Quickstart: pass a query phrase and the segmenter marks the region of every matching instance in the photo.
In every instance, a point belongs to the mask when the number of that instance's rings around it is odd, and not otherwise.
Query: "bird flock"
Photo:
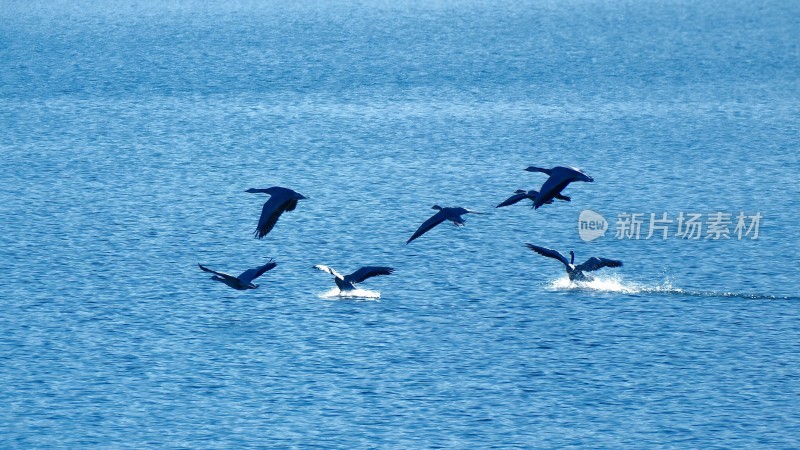
[[[540,172],[549,176],[538,190],[519,190],[495,207],[499,208],[515,204],[525,199],[531,200],[533,210],[547,204],[552,204],[555,199],[568,202],[572,199],[561,192],[572,182],[594,182],[593,178],[576,168],[558,166],[551,169],[529,166],[525,170],[529,172]],[[295,210],[299,201],[309,198],[289,188],[275,186],[264,189],[252,188],[244,191],[250,193],[263,193],[269,195],[269,199],[264,203],[254,234],[260,240],[270,233],[283,213]],[[593,279],[586,273],[606,267],[612,268],[622,266],[622,261],[603,258],[592,257],[580,265],[574,265],[574,251],[569,252],[569,260],[558,251],[528,243],[527,247],[540,255],[555,259],[563,263],[570,280],[584,282]],[[392,274],[395,269],[391,267],[379,266],[365,266],[348,275],[343,275],[327,265],[316,265],[312,267],[334,276],[334,281],[341,294],[356,290],[356,285],[372,277]],[[238,276],[234,276],[198,265],[201,270],[213,274],[211,278],[237,290],[257,289],[259,285],[253,283],[254,280],[276,267],[277,263],[271,259],[267,263],[258,267],[247,269]],[[423,222],[406,242],[406,246],[443,222],[450,221],[456,226],[464,226],[466,222],[462,216],[466,214],[482,214],[482,213],[461,207],[442,207],[434,204],[435,214]]]

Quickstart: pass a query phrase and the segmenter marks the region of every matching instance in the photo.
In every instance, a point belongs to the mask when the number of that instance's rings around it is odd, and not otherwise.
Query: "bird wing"
[[[277,263],[271,260],[264,265],[257,268],[252,268],[244,271],[238,278],[243,284],[248,284],[268,271],[276,267]]]
[[[530,166],[525,169],[525,171],[534,172],[541,172],[547,174],[548,176],[552,174],[550,169],[541,168],[533,166]]]
[[[527,243],[526,246],[530,249],[541,255],[559,260],[566,266],[570,265],[568,260],[562,254],[555,250]]]
[[[207,272],[212,273],[230,281],[235,281],[239,279],[236,279],[238,278],[223,272],[219,272],[208,268],[200,264],[198,264],[199,268],[204,271]]]
[[[594,271],[604,267],[618,267],[623,265],[622,261],[595,257],[592,257],[580,265],[576,266],[576,270],[583,271]]]
[[[414,240],[442,222],[447,218],[447,213],[443,210],[441,210],[435,214],[420,225],[420,226],[408,240],[406,244],[407,244]]]
[[[448,208],[453,215],[460,216],[467,213],[472,214],[476,214],[481,215],[488,214],[486,213],[480,212],[473,210],[465,208],[457,207],[459,208]]]
[[[537,208],[542,205],[549,202],[568,185],[570,181],[569,179],[565,180],[557,175],[553,175],[548,178],[542,186],[539,193],[534,201],[534,207]]]
[[[272,230],[280,216],[287,208],[292,203],[292,199],[284,194],[273,194],[267,202],[263,206],[261,214],[255,233],[257,238],[262,238]]]
[[[361,268],[349,275],[344,278],[344,280],[353,283],[358,283],[362,282],[367,279],[375,276],[384,275],[389,275],[393,273],[394,269],[390,267],[371,266],[367,266]]]
[[[298,202],[298,198],[293,198],[287,202],[286,203],[285,207],[285,211],[293,211],[296,207]]]
[[[495,207],[497,208],[512,205],[528,197],[528,193],[518,193],[511,196],[507,199]]]
[[[588,175],[579,169],[574,167],[555,167],[553,171],[561,174],[562,176],[570,178],[571,181],[575,181],[594,182],[593,178]]]
[[[328,273],[339,279],[345,279],[342,275],[332,268],[328,266],[322,265],[314,265],[316,266],[312,266],[317,269]]]

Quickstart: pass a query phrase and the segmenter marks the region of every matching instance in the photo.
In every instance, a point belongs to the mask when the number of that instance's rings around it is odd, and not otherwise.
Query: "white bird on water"
[[[558,166],[551,169],[540,168],[533,166],[529,166],[525,170],[531,172],[541,172],[547,174],[549,177],[542,186],[534,201],[534,208],[537,209],[544,204],[549,202],[556,198],[569,183],[577,181],[590,182],[594,182],[593,178],[576,168]]]
[[[295,209],[298,201],[308,198],[293,190],[286,188],[275,186],[265,189],[259,189],[251,188],[245,191],[251,193],[265,193],[270,195],[269,199],[263,206],[257,227],[255,231],[255,236],[260,239],[267,235],[272,229],[281,215],[285,211],[291,211]]]
[[[453,222],[455,226],[464,226],[466,222],[461,216],[468,213],[477,214],[484,214],[461,207],[447,207],[443,208],[437,205],[435,205],[431,208],[439,211],[420,225],[420,226],[408,240],[406,244],[411,242],[445,220],[449,220]]]
[[[260,286],[251,282],[276,266],[278,264],[271,259],[270,261],[259,267],[253,268],[246,270],[237,277],[228,274],[223,272],[219,272],[208,268],[200,264],[198,264],[201,270],[215,274],[211,278],[211,279],[222,282],[232,288],[239,290],[255,289]]]
[[[371,277],[382,275],[389,275],[393,273],[395,269],[390,267],[374,266],[366,266],[359,269],[351,274],[344,276],[339,273],[331,267],[323,265],[315,265],[314,268],[328,273],[334,276],[334,280],[339,290],[343,292],[355,290],[356,289],[355,285],[362,282]]]

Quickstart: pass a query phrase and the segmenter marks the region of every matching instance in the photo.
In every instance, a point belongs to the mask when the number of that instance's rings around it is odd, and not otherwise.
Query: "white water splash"
[[[367,290],[358,288],[354,290],[342,291],[337,288],[333,288],[330,290],[319,295],[321,298],[330,299],[334,299],[349,298],[371,300],[379,299],[381,296],[380,292]]]
[[[667,277],[661,284],[651,285],[630,281],[625,281],[620,275],[597,276],[591,281],[570,281],[567,275],[552,281],[547,285],[550,290],[570,290],[574,289],[601,292],[628,294],[674,294],[699,297],[733,297],[751,299],[796,299],[792,297],[782,297],[771,295],[745,293],[689,290],[674,287],[671,280]]]
[[[567,276],[553,280],[549,285],[550,290],[569,290],[574,289],[591,290],[601,292],[607,292],[629,294],[635,294],[645,292],[666,292],[673,289],[669,281],[665,281],[664,284],[657,286],[647,286],[639,283],[624,281],[620,275],[610,275],[608,276],[596,277],[590,281],[570,281]]]

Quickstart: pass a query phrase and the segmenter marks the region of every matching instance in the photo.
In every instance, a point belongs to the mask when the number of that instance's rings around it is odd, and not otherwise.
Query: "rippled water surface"
[[[258,447],[391,448],[585,447],[594,448],[794,448],[800,446],[800,290],[796,281],[800,199],[798,132],[800,128],[800,6],[788,1],[687,1],[439,2],[193,2],[6,2],[0,10],[0,301],[0,448],[237,448]],[[596,180],[567,187],[571,200],[531,210],[528,203],[494,208],[517,188],[538,189],[546,176],[521,170],[528,166],[579,166]],[[676,219],[679,213],[731,214],[730,236],[720,239],[645,238],[651,213]],[[244,193],[245,188],[288,186],[308,196],[261,241],[252,236],[265,195]],[[590,283],[569,283],[560,264],[525,249],[526,241],[576,254],[577,262],[596,255],[625,261],[620,269],[605,269]],[[369,279],[357,296],[339,296],[330,276],[311,267],[325,263],[346,274],[364,265],[395,266],[394,275]],[[196,263],[236,274],[273,257],[279,265],[259,279],[260,289],[238,292],[209,279]],[[409,245],[404,242],[433,211],[431,204],[477,209],[464,228],[442,224]],[[607,235],[589,243],[578,235],[578,215],[589,208],[609,222]],[[643,213],[641,239],[616,237],[622,213]],[[738,214],[761,215],[758,239],[738,238],[733,229]]]

